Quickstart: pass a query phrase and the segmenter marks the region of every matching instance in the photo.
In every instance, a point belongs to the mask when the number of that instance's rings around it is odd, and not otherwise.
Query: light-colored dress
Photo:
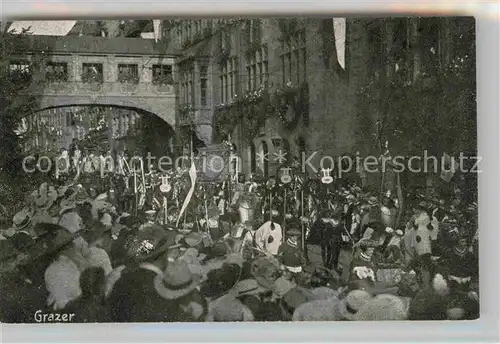
[[[274,255],[278,254],[279,247],[281,246],[283,237],[282,231],[282,227],[278,224],[274,222],[268,221],[261,226],[255,233],[255,241],[258,248],[264,252]],[[274,229],[270,228],[272,223],[274,225]]]

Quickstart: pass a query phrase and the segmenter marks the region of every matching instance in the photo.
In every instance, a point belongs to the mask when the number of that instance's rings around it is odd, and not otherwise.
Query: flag
[[[153,20],[154,36],[155,42],[158,42],[159,39],[161,39],[161,20]]]
[[[189,171],[189,175],[191,183],[191,186],[189,191],[184,201],[182,206],[176,223],[176,227],[178,227],[180,219],[181,219],[184,212],[185,212],[194,192],[195,188],[197,174],[196,168],[193,157],[191,160],[191,166]]]

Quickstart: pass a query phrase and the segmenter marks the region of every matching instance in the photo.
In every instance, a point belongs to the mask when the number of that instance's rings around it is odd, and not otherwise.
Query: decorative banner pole
[[[270,192],[269,201],[269,207],[270,221],[272,222],[273,215],[272,212],[272,191]]]
[[[208,205],[208,199],[207,194],[206,187],[204,187],[204,202],[205,214],[205,218],[206,222],[205,223],[206,231],[209,232],[209,226]]]
[[[380,190],[379,196],[379,200],[382,201],[384,193],[384,188],[386,175],[385,171],[386,167],[386,163],[385,159],[386,157],[390,158],[390,155],[388,147],[388,141],[386,141],[384,145],[385,150],[381,157],[381,166],[382,172]]]
[[[135,167],[136,166],[133,166],[134,182],[134,188],[135,202],[134,206],[135,210],[134,209],[136,217],[138,213],[138,202],[139,204],[138,195],[137,178],[137,173]]]
[[[171,191],[171,186],[168,180],[168,176],[162,176],[161,179],[162,179],[162,183],[160,186],[160,191],[162,192],[163,196],[164,217],[164,224],[167,225],[168,223],[168,202],[167,193]]]
[[[287,185],[290,183],[292,179],[290,173],[292,168],[288,167],[284,167],[280,169],[281,173],[281,181],[284,185],[285,188],[284,195],[283,224],[286,222],[287,209],[288,193],[288,189]],[[286,231],[286,226],[284,226],[284,230]]]
[[[168,223],[168,200],[166,196],[163,196],[164,213],[164,225],[167,225]]]
[[[301,225],[301,235],[302,251],[305,252],[305,227],[303,219],[304,217],[304,192],[305,191],[301,190],[301,220],[302,218]]]

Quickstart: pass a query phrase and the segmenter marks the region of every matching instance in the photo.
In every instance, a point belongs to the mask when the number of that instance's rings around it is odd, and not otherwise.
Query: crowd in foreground
[[[408,210],[397,227],[392,214],[396,206],[389,196],[379,199],[355,186],[335,190],[310,214],[299,216],[270,209],[260,218],[249,216],[243,209],[248,203],[236,202],[233,209],[222,215],[217,206],[205,207],[204,214],[186,216],[179,226],[161,221],[154,209],[132,214],[120,208],[118,200],[108,192],[99,192],[75,183],[60,185],[43,184],[27,198],[25,207],[14,216],[12,227],[1,231],[1,321],[9,323],[70,321],[75,322],[184,322],[416,320],[455,320],[474,319],[479,317],[477,229],[477,205],[464,203],[458,190],[450,200],[422,198],[406,206]],[[320,250],[320,264],[313,263],[313,253]]]

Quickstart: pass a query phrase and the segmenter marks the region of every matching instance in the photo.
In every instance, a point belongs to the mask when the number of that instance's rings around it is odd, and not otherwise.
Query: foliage
[[[233,116],[233,112],[229,110],[231,110],[231,105],[226,105],[222,104],[214,108],[214,126],[213,124],[216,140],[220,141],[224,139],[229,135],[230,135],[236,126],[238,120],[238,116]]]
[[[138,84],[139,82],[139,77],[138,75],[130,74],[121,74],[123,75],[119,75],[118,80],[120,83],[129,84]]]
[[[191,39],[187,38],[182,42],[182,48],[185,49],[191,46],[192,44]]]
[[[153,25],[152,20],[126,20],[120,22],[119,29],[119,36],[124,37],[141,38],[141,33],[145,32],[149,32],[153,31]]]
[[[258,40],[255,41],[247,42],[247,46],[245,52],[245,54],[247,58],[253,56],[255,53],[264,48],[264,45]]]
[[[219,28],[222,30],[226,30],[237,26],[245,22],[246,20],[245,18],[237,17],[239,18],[234,18],[225,20],[220,24]]]
[[[0,183],[12,189],[13,194],[9,197],[9,201],[12,205],[21,199],[23,193],[35,179],[31,176],[23,172],[22,166],[23,152],[22,148],[25,142],[27,132],[19,130],[25,116],[36,110],[38,105],[38,98],[28,92],[37,80],[33,78],[33,73],[39,69],[39,56],[34,55],[30,61],[29,69],[21,71],[10,71],[9,55],[25,55],[28,49],[29,33],[24,31],[20,34],[1,32],[2,52],[0,59],[0,141],[2,145],[0,152]]]
[[[393,154],[421,154],[426,149],[430,154],[455,153],[459,151],[476,152],[476,125],[475,65],[473,44],[458,49],[454,40],[452,49],[456,55],[446,66],[440,68],[432,75],[422,73],[413,81],[409,82],[407,73],[396,73],[390,78],[371,79],[359,92],[360,97],[358,125],[359,135],[373,135],[376,144],[381,149],[386,140]],[[460,40],[467,41],[467,37],[460,36]],[[375,116],[375,121],[369,122]]]
[[[282,40],[286,41],[292,37],[299,29],[299,23],[298,19],[294,18],[287,18],[283,19],[278,19],[278,25],[282,34],[281,37]]]
[[[287,85],[285,87],[279,88],[275,91],[273,102],[274,113],[280,118],[285,129],[291,130],[296,127],[301,117],[305,118],[303,123],[307,125],[308,119],[308,107],[309,109],[308,100],[309,98],[308,93],[308,84],[305,82],[297,86]],[[290,107],[294,114],[292,118],[287,118],[287,113]]]
[[[189,125],[193,124],[194,119],[195,109],[191,104],[183,104],[178,107],[179,121],[182,125]]]
[[[173,80],[173,76],[170,74],[161,74],[153,79],[152,83],[155,85],[173,85],[174,81]]]
[[[241,124],[244,129],[243,132],[244,138],[249,141],[258,135],[259,130],[264,124],[271,110],[270,98],[268,90],[262,86],[257,89],[248,91],[241,96],[237,95],[227,104],[220,104],[215,107],[215,111],[214,118],[216,135],[220,138],[226,137],[233,131],[239,120],[241,120]]]

